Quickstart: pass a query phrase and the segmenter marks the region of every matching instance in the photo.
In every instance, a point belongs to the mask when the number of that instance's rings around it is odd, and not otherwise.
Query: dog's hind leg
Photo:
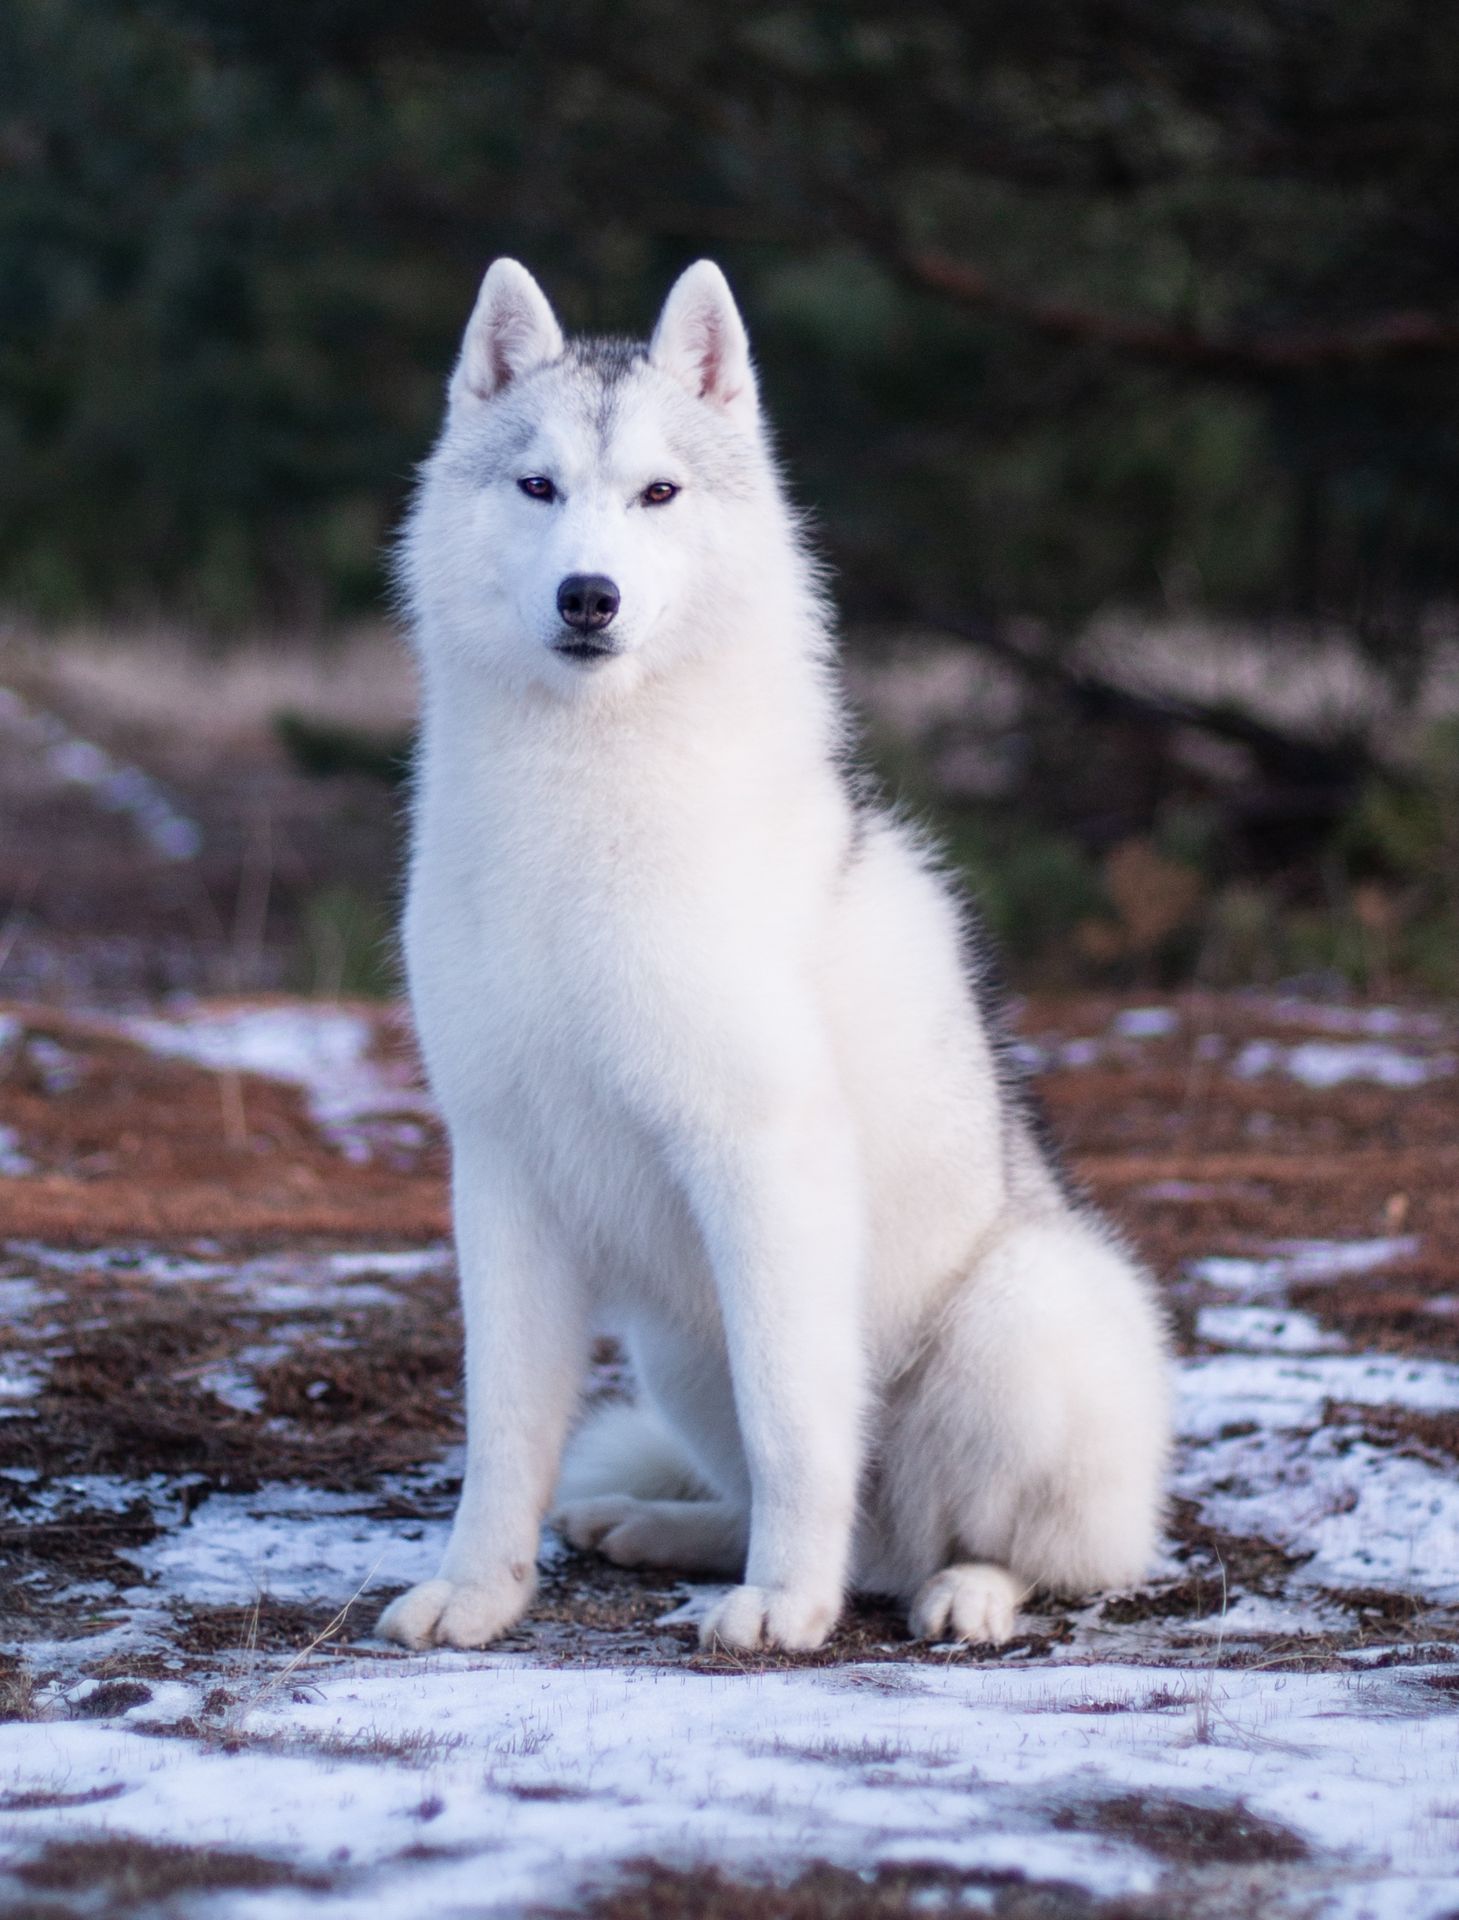
[[[914,1639],[925,1641],[958,1641],[1000,1644],[1012,1635],[1016,1614],[1026,1590],[1008,1569],[988,1562],[964,1562],[945,1567],[921,1585],[909,1608],[909,1628]]]
[[[589,1414],[567,1446],[552,1523],[574,1547],[596,1550],[618,1565],[668,1568],[732,1578],[743,1570],[748,1540],[748,1498],[727,1496],[692,1459],[687,1445],[655,1408],[662,1404],[671,1418],[693,1408],[696,1436],[727,1471],[722,1478],[731,1481],[741,1477],[728,1372],[694,1347],[660,1336],[635,1343],[635,1361],[644,1391],[652,1393],[655,1406],[613,1401]]]
[[[1051,1209],[1000,1231],[948,1307],[928,1358],[888,1416],[887,1437],[875,1498],[872,1575],[903,1594],[917,1636],[999,1641],[1010,1637],[1018,1601],[1034,1588],[1076,1593],[1132,1584],[1144,1574],[1155,1545],[1168,1440],[1165,1332],[1148,1280],[1099,1224],[1071,1210]]]
[[[625,1567],[644,1566],[733,1577],[743,1570],[748,1538],[748,1512],[744,1507],[722,1500],[644,1500],[621,1494],[607,1494],[566,1504],[554,1519],[567,1540],[575,1547],[595,1550],[614,1563]]]
[[[556,1498],[557,1507],[606,1495],[628,1495],[640,1500],[701,1500],[713,1492],[703,1473],[696,1468],[684,1443],[650,1407],[625,1401],[611,1401],[591,1409],[569,1440],[563,1458]]]

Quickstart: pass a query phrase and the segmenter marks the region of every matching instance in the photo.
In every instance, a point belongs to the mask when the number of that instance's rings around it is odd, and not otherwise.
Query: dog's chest
[[[672,846],[647,847],[606,833],[576,842],[503,838],[482,848],[470,868],[421,842],[413,875],[406,938],[413,999],[434,1089],[457,1135],[479,1128],[508,1146],[541,1190],[575,1246],[588,1251],[598,1292],[629,1305],[673,1278],[676,1310],[701,1293],[703,1262],[683,1190],[681,1140],[708,1090],[702,1083],[709,1025],[722,1020],[735,969],[727,932],[744,915],[726,893],[733,877],[709,863],[682,863]]]
[[[499,804],[488,822],[448,807],[427,808],[419,824],[405,929],[412,992],[433,1079],[449,1111],[490,1103],[496,1111],[550,1109],[561,1119],[572,1105],[592,1113],[615,1105],[649,1112],[677,1104],[708,1030],[730,1018],[751,972],[748,951],[775,939],[776,878],[747,857],[744,838],[718,810],[702,810],[694,821],[586,786],[575,792],[553,789]]]

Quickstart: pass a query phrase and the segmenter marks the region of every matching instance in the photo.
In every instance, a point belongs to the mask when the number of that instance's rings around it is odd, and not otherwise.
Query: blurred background
[[[1301,977],[1388,993],[1452,991],[1459,971],[1459,12],[1446,0],[877,0],[694,7],[683,0],[150,0],[10,0],[0,14],[0,994],[120,1001],[176,990],[387,991],[412,677],[388,622],[384,561],[483,267],[499,251],[526,259],[571,327],[644,334],[675,272],[705,251],[726,266],[746,312],[795,495],[813,510],[845,623],[848,673],[886,787],[935,820],[1025,985],[1231,983]]]

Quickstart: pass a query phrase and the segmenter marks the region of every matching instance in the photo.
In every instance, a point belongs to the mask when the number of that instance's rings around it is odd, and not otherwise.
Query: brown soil
[[[398,1306],[287,1315],[295,1348],[254,1375],[262,1406],[254,1413],[223,1404],[207,1385],[207,1368],[260,1340],[286,1316],[269,1317],[201,1282],[159,1288],[104,1268],[81,1269],[52,1310],[63,1343],[29,1417],[0,1423],[0,1465],[59,1472],[105,1471],[204,1476],[210,1485],[253,1486],[265,1479],[296,1479],[337,1488],[373,1485],[381,1473],[433,1460],[459,1427],[460,1336],[452,1283],[445,1275],[418,1276]],[[148,1536],[142,1510],[83,1522],[89,1542],[138,1545]],[[82,1523],[68,1517],[43,1523],[39,1535],[56,1551]]]
[[[1167,1276],[1198,1256],[1260,1252],[1274,1240],[1417,1235],[1418,1249],[1372,1273],[1294,1289],[1294,1302],[1361,1344],[1441,1354],[1459,1349],[1459,1076],[1399,1090],[1353,1084],[1318,1092],[1276,1075],[1240,1080],[1226,1068],[1246,1040],[1304,1034],[1265,1002],[1191,995],[1171,1002],[1181,1019],[1176,1034],[1136,1043],[1106,1037],[1117,1003],[1094,995],[1028,1006],[1023,1029],[1042,1041],[1106,1035],[1098,1061],[1044,1072],[1039,1085],[1077,1176]],[[352,1162],[315,1126],[299,1091],[252,1075],[222,1075],[152,1054],[91,1017],[19,1007],[20,1037],[0,1054],[0,1120],[36,1173],[6,1183],[4,1225],[13,1236],[79,1246],[119,1240],[178,1243],[202,1234],[248,1251],[313,1239],[411,1242],[448,1231],[444,1152],[440,1137],[365,1163]],[[389,1009],[367,1007],[382,1055],[407,1057],[410,1039]],[[1396,1041],[1405,1051],[1438,1052],[1453,1035]],[[1187,1300],[1178,1284],[1171,1293],[1178,1325]]]
[[[1091,1065],[1055,1066],[1039,1076],[1039,1088],[1078,1177],[1166,1279],[1176,1329],[1188,1346],[1195,1302],[1212,1294],[1181,1276],[1189,1262],[1213,1255],[1261,1255],[1281,1241],[1414,1236],[1418,1247],[1368,1273],[1292,1285],[1290,1301],[1358,1346],[1442,1356],[1459,1355],[1459,1076],[1442,1072],[1423,1086],[1392,1089],[1355,1082],[1317,1090],[1276,1072],[1243,1079],[1230,1070],[1247,1042],[1360,1039],[1364,1035],[1335,1033],[1262,996],[1182,994],[1161,1002],[1179,1017],[1172,1034],[1134,1042],[1111,1035],[1111,1023],[1126,1003],[1098,994],[1032,1001],[1022,1011],[1021,1028],[1047,1048],[1078,1038],[1101,1037],[1100,1057]],[[1388,1040],[1397,1051],[1426,1058],[1453,1054],[1459,1024],[1424,1012],[1427,1027]]]
[[[115,1239],[170,1241],[206,1234],[247,1244],[319,1236],[404,1239],[440,1236],[448,1228],[442,1145],[429,1133],[419,1148],[355,1163],[315,1125],[302,1092],[262,1076],[216,1072],[156,1055],[96,1018],[22,1006],[9,1010],[20,1031],[0,1053],[0,1122],[35,1172],[5,1185],[3,1226],[7,1234],[61,1244],[99,1244]],[[411,1045],[403,1023],[386,1008],[370,1004],[359,1010],[373,1022],[381,1054],[409,1058]]]

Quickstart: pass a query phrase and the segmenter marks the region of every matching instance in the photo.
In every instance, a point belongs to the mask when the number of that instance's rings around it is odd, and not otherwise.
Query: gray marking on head
[[[583,336],[570,341],[564,358],[565,364],[575,371],[592,394],[593,408],[591,424],[601,447],[606,449],[616,423],[617,408],[622,389],[647,362],[648,348],[644,342],[618,336]]]
[[[765,479],[764,449],[692,397],[670,376],[655,375],[646,342],[618,336],[582,336],[569,339],[562,355],[522,376],[497,398],[463,418],[452,420],[437,447],[433,463],[460,483],[473,488],[514,473],[523,452],[539,430],[543,391],[556,385],[557,402],[577,410],[605,456],[617,426],[625,391],[636,379],[663,379],[661,420],[669,447],[697,483],[730,498],[748,499]]]
[[[575,336],[568,344],[562,363],[590,372],[605,385],[619,385],[648,361],[648,348],[645,342],[621,336]]]

